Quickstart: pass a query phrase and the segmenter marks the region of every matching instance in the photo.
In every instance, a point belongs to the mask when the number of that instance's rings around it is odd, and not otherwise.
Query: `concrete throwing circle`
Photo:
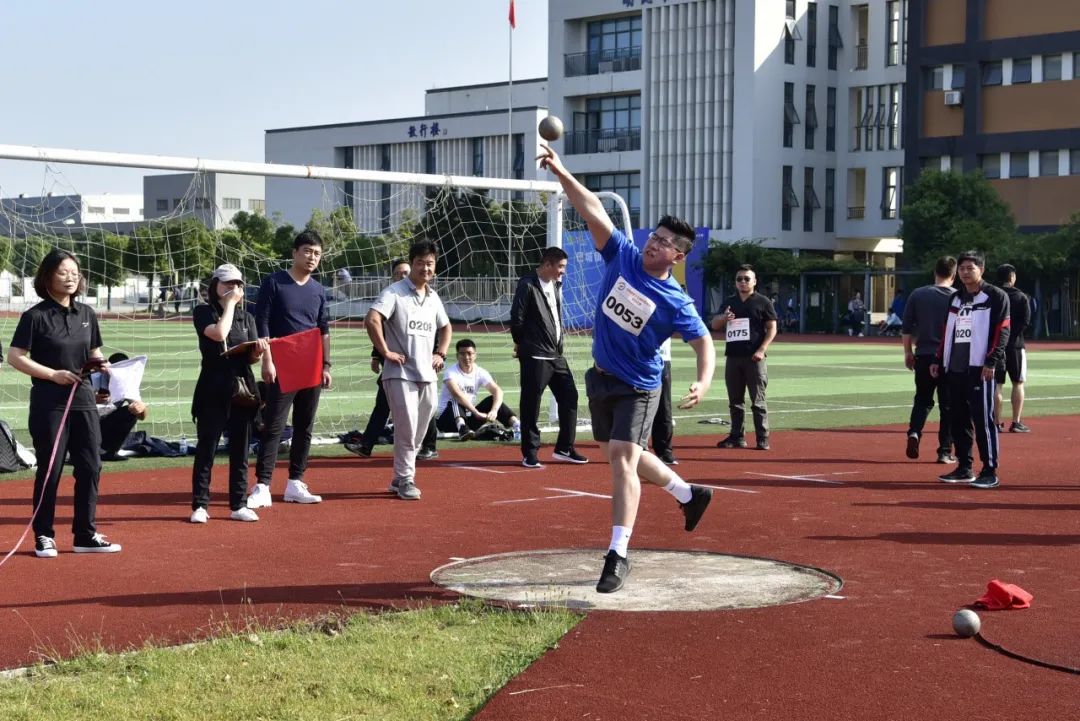
[[[842,586],[841,578],[819,569],[770,559],[692,551],[656,550],[630,550],[631,572],[622,590],[612,594],[600,594],[595,591],[606,551],[594,549],[557,549],[507,553],[462,560],[439,567],[430,574],[433,583],[463,595],[524,605],[544,605],[583,609],[630,611],[696,611],[753,608],[806,601],[837,592]]]

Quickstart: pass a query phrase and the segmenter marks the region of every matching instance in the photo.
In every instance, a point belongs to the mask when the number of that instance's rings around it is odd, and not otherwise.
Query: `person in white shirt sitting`
[[[514,431],[515,437],[520,435],[520,423],[512,410],[503,401],[503,391],[486,370],[476,364],[476,344],[471,339],[461,339],[456,345],[457,362],[446,369],[437,410],[436,425],[441,432],[457,433],[459,440],[470,440],[481,427],[489,423],[496,422]],[[480,388],[486,389],[491,395],[476,404],[476,399]]]

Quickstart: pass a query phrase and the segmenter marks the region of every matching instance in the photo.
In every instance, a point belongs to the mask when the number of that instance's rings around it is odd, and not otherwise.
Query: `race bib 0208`
[[[415,317],[409,319],[407,323],[407,332],[409,336],[430,337],[434,337],[435,329],[435,322],[433,318],[429,317]]]
[[[954,343],[971,344],[973,320],[971,315],[957,317],[954,330]]]
[[[603,302],[603,313],[619,327],[635,336],[639,335],[656,309],[656,303],[634,289],[624,278],[620,276]]]
[[[726,342],[750,341],[750,318],[737,318],[729,321],[726,325]]]

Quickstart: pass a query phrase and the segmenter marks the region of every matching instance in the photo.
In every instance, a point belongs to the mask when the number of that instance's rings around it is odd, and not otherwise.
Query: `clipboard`
[[[254,350],[257,346],[257,341],[248,341],[236,345],[227,349],[221,353],[221,357],[234,357],[248,354]]]

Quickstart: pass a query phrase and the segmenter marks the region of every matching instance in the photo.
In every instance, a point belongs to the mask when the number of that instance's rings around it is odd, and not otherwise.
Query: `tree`
[[[1008,207],[980,172],[962,174],[950,172],[923,171],[914,184],[908,187],[901,215],[902,223],[900,234],[904,242],[903,265],[912,269],[929,267],[940,255],[954,255],[968,249],[976,249],[986,253],[1011,246],[1016,236],[1016,226]]]

